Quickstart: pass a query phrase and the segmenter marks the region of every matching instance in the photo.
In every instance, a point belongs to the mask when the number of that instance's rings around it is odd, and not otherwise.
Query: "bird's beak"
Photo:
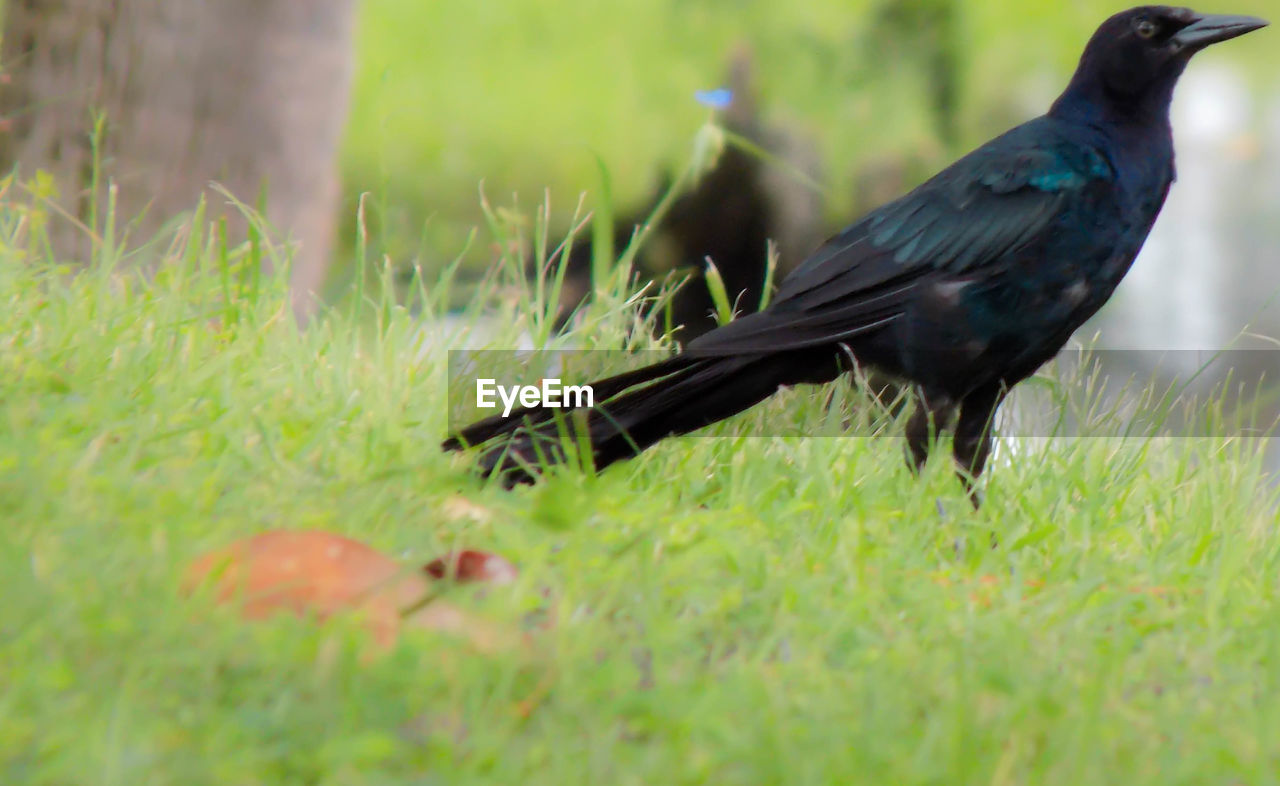
[[[1256,17],[1237,15],[1206,15],[1184,28],[1173,36],[1172,43],[1179,48],[1199,49],[1212,44],[1228,40],[1269,25],[1267,21]]]

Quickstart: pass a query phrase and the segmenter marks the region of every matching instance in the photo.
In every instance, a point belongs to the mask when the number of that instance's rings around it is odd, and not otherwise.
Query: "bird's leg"
[[[989,457],[992,445],[992,430],[995,414],[1008,392],[1003,383],[972,392],[961,401],[960,412],[953,439],[953,452],[959,475],[975,508],[979,505],[975,482],[982,473]]]
[[[919,473],[927,460],[932,447],[940,432],[947,427],[954,413],[954,405],[949,396],[935,392],[927,392],[921,389],[917,391],[917,405],[905,428],[908,450],[908,463],[913,472]]]

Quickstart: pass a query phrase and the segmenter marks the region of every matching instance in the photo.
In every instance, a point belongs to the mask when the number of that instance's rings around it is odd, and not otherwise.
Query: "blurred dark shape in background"
[[[691,189],[677,196],[664,218],[648,232],[634,261],[638,287],[673,278],[687,279],[669,303],[671,335],[682,344],[716,327],[715,310],[705,277],[708,258],[715,265],[739,314],[758,310],[766,281],[769,240],[777,244],[780,278],[822,239],[821,195],[803,179],[816,180],[820,169],[815,147],[787,130],[767,127],[759,119],[751,53],[743,46],[732,56],[727,80],[734,98],[721,117],[721,126],[778,158],[771,163],[731,142]],[[560,315],[563,323],[591,292],[591,242],[577,242],[569,252]],[[673,182],[667,177],[642,209],[627,212],[614,224],[613,235],[619,253],[648,218]],[[656,321],[657,331],[665,332],[668,316],[662,313]]]
[[[859,50],[863,53],[864,68],[872,72],[886,72],[904,68],[916,68],[922,71],[938,137],[948,149],[955,149],[959,142],[959,122],[962,63],[958,25],[959,19],[957,0],[885,0],[876,7],[861,38]]]
[[[295,310],[309,314],[328,269],[340,182],[336,154],[347,116],[355,0],[55,0],[6,3],[2,56],[5,80],[0,95],[0,170],[18,166],[25,179],[42,170],[52,176],[57,211],[89,225],[95,205],[100,224],[105,211],[108,178],[118,185],[116,238],[128,223],[134,243],[151,239],[162,226],[207,196],[211,216],[226,215],[234,242],[244,237],[245,221],[224,196],[209,189],[212,180],[252,207],[265,192],[267,219],[295,243],[292,272]],[[56,253],[64,260],[91,260],[92,240],[71,220],[55,219],[50,229]],[[94,151],[94,116],[100,113],[106,123]],[[101,168],[95,181],[95,154]]]
[[[942,147],[931,151],[919,149],[894,153],[880,152],[866,160],[851,173],[852,207],[850,217],[863,215],[906,193],[965,150],[960,132],[961,88],[964,61],[959,43],[959,11],[956,0],[884,0],[871,11],[869,21],[856,38],[857,69],[861,79],[874,82],[904,70],[917,72],[927,96],[925,103],[935,137]],[[1010,127],[1025,119],[1015,115],[1009,122]]]
[[[822,196],[803,179],[821,180],[821,164],[813,142],[800,139],[793,131],[761,122],[751,51],[742,45],[731,58],[727,83],[735,96],[722,117],[723,127],[780,159],[781,167],[731,143],[693,189],[680,195],[660,224],[652,228],[636,256],[637,287],[674,277],[688,279],[671,300],[668,311],[654,323],[660,332],[672,325],[671,335],[682,344],[713,329],[717,323],[705,276],[708,259],[715,264],[738,314],[751,313],[759,308],[766,276],[768,241],[776,243],[779,258],[776,282],[839,226],[824,226]],[[958,49],[958,14],[954,0],[886,0],[876,7],[858,43],[860,69],[868,75],[906,68],[918,69],[929,92],[929,104],[938,139],[947,150],[958,147],[961,60]],[[852,175],[854,214],[863,214],[904,193],[931,172],[935,163],[925,156],[875,158]],[[592,243],[583,240],[570,250],[560,314],[563,323],[591,291]],[[624,249],[638,226],[642,226],[673,181],[666,177],[643,208],[626,212],[612,227],[616,245]]]

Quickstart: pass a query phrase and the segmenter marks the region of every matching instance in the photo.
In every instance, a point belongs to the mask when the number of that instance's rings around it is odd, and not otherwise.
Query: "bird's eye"
[[[1140,37],[1145,39],[1149,39],[1155,36],[1158,31],[1158,26],[1151,20],[1144,18],[1137,21],[1135,26],[1135,30]]]

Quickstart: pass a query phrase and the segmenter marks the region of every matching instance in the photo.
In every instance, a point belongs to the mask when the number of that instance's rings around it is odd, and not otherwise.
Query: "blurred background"
[[[548,198],[553,239],[570,227],[578,198],[612,224],[615,254],[674,181],[680,196],[637,260],[642,276],[693,275],[692,292],[709,255],[723,271],[731,293],[760,286],[768,239],[777,243],[781,271],[850,219],[906,190],[974,145],[1045,110],[1069,76],[1086,39],[1117,3],[932,0],[807,0],[784,4],[746,0],[487,0],[459,3],[412,0],[69,1],[7,5],[1,88],[0,163],[17,167],[25,190],[97,230],[107,181],[118,183],[117,221],[139,244],[206,192],[212,213],[229,200],[207,185],[215,180],[246,204],[262,207],[280,235],[292,238],[300,313],[349,291],[358,255],[357,208],[363,197],[365,255],[404,271],[419,265],[427,278],[462,254],[464,277],[479,278],[504,250],[485,228],[480,191],[514,224],[532,227],[533,212]],[[1119,294],[1087,332],[1111,347],[1210,350],[1227,345],[1247,326],[1259,335],[1280,337],[1280,259],[1280,52],[1274,28],[1198,55],[1178,90],[1174,120],[1180,177],[1153,237]],[[698,182],[680,180],[710,115],[737,138]],[[1276,16],[1270,1],[1234,0],[1198,10]],[[734,101],[713,111],[694,93],[722,86],[734,87]],[[706,298],[685,304],[694,331],[708,327]],[[68,258],[83,258],[83,246],[70,239],[60,246]],[[585,275],[588,248],[573,275]]]
[[[1099,2],[961,2],[957,0],[807,0],[801,3],[690,1],[416,3],[408,0],[362,0],[357,48],[360,62],[344,154],[348,198],[362,190],[385,196],[384,224],[393,258],[451,259],[480,220],[476,191],[480,179],[491,201],[533,209],[548,187],[559,228],[566,228],[579,191],[588,191],[588,205],[601,194],[597,158],[608,169],[615,214],[644,205],[662,174],[682,166],[706,109],[693,100],[694,91],[726,83],[735,54],[750,51],[758,121],[774,133],[769,148],[812,171],[819,183],[817,228],[801,230],[812,243],[875,204],[898,195],[961,153],[1046,108],[1071,73],[1083,44],[1100,21],[1124,5]],[[1280,287],[1280,84],[1273,30],[1199,54],[1179,88],[1174,115],[1180,177],[1150,244],[1098,326],[1107,346],[1185,349],[1219,349],[1247,324],[1280,338],[1280,308],[1266,308]],[[1232,5],[1197,10],[1274,15],[1270,2],[1235,0]]]

